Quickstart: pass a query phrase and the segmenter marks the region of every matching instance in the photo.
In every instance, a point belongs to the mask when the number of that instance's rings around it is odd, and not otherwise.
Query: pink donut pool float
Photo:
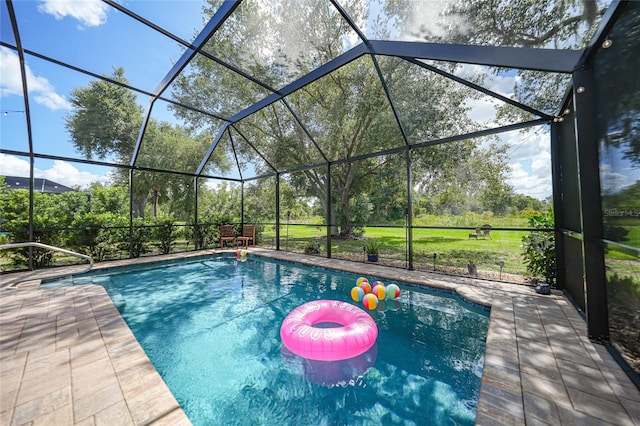
[[[365,352],[375,344],[378,334],[378,330],[375,322],[368,313],[357,307],[345,302],[330,300],[317,300],[300,305],[289,313],[283,322],[280,331],[282,342],[291,352],[308,359],[326,361],[333,361],[351,358],[359,355]],[[327,324],[332,325],[326,329]]]

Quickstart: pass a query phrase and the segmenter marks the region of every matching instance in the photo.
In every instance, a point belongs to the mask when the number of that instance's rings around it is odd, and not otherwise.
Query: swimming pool
[[[284,316],[302,303],[320,298],[353,302],[348,294],[356,279],[356,275],[268,259],[252,255],[246,263],[229,256],[211,257],[177,263],[161,263],[152,268],[144,267],[111,270],[74,278],[74,284],[95,283],[104,286],[121,310],[123,317],[194,425],[229,424],[315,425],[352,424],[474,424],[488,323],[488,311],[448,293],[401,284],[402,294],[397,301],[381,303],[378,310],[370,312],[380,330],[377,342],[367,353],[346,361],[310,361],[292,354],[281,343],[279,332]]]

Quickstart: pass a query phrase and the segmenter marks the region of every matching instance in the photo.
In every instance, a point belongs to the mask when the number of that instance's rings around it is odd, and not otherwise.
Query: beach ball
[[[369,294],[370,293],[372,288],[368,281],[364,281],[358,286],[363,290],[365,294]]]
[[[364,282],[368,282],[368,279],[365,277],[359,277],[356,281],[356,285],[359,286]]]
[[[386,287],[386,293],[388,298],[391,299],[395,299],[399,297],[400,295],[400,288],[395,284],[391,284]]]
[[[361,287],[357,286],[356,286],[351,289],[351,297],[354,301],[358,302],[362,300],[365,295],[364,291]]]
[[[362,300],[363,306],[368,309],[371,310],[375,310],[378,304],[378,300],[376,296],[374,294],[368,293],[370,294],[365,294],[365,295]]]
[[[385,284],[379,283],[375,285],[374,285],[372,289],[372,294],[373,294],[381,301],[385,299],[386,297],[386,289],[384,285]]]
[[[383,287],[386,285],[381,281],[375,281],[372,285],[372,287],[376,287],[374,286],[379,285]]]
[[[245,262],[247,259],[247,254],[248,254],[246,250],[237,250],[236,253],[236,259],[241,262]]]

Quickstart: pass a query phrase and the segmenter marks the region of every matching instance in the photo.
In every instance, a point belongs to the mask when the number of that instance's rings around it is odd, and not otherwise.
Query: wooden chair
[[[248,225],[243,225],[242,234],[241,236],[237,237],[238,243],[239,245],[243,245],[246,248],[248,248],[249,241],[251,241],[252,245],[255,246],[255,225],[250,225],[246,224]]]
[[[483,224],[481,228],[482,234],[482,238],[490,237],[488,238],[491,239],[492,239],[490,232],[492,228],[493,227],[489,224]]]
[[[235,225],[222,225],[219,227],[220,239],[220,248],[224,248],[225,241],[231,241],[234,248],[236,246],[235,229]]]
[[[469,239],[473,238],[477,240],[479,236],[481,236],[482,235],[481,228],[476,228],[475,233],[469,233]]]

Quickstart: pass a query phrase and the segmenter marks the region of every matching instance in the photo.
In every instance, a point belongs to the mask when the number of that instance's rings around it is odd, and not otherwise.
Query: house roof
[[[74,189],[45,178],[34,178],[34,191],[42,193],[62,193],[75,190]],[[5,176],[5,181],[9,186],[9,190],[25,189],[29,190],[29,178],[27,177]]]

